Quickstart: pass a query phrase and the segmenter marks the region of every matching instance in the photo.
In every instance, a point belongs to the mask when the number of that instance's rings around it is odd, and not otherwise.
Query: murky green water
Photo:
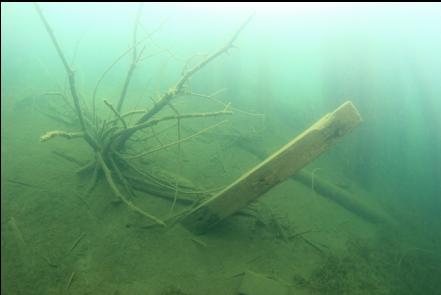
[[[1,270],[2,294],[374,294],[438,294],[441,287],[441,86],[441,4],[428,4],[117,4],[38,4],[49,27],[49,33],[33,4],[2,3],[1,34]],[[313,141],[298,161],[308,158],[307,165],[243,208],[235,208],[239,201],[296,163],[284,160],[241,192],[210,215],[209,223],[228,216],[201,236],[193,233],[180,222],[191,209],[215,195],[348,99],[355,105],[364,121],[315,159],[309,158],[321,143]]]

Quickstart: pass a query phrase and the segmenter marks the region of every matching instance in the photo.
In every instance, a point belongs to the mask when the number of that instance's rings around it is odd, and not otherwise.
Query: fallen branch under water
[[[188,89],[188,81],[196,74],[213,61],[234,47],[234,43],[242,31],[252,18],[250,17],[235,31],[230,39],[221,47],[190,68],[185,67],[184,71],[179,80],[159,97],[150,108],[139,110],[123,111],[124,105],[129,94],[129,89],[136,69],[140,62],[146,59],[144,42],[148,40],[153,33],[149,34],[143,38],[139,38],[138,34],[142,10],[142,3],[137,11],[133,28],[131,47],[127,50],[106,68],[96,84],[91,98],[92,114],[82,106],[87,105],[82,101],[77,88],[75,73],[69,64],[53,30],[40,7],[35,3],[35,9],[47,32],[67,75],[68,84],[74,112],[80,125],[79,131],[72,132],[59,130],[49,131],[40,137],[40,141],[45,142],[55,138],[74,139],[84,140],[93,151],[94,159],[85,165],[61,153],[55,153],[60,157],[83,166],[77,173],[81,174],[94,173],[91,182],[86,191],[86,195],[90,194],[95,187],[99,178],[103,177],[113,192],[128,208],[161,226],[166,225],[161,219],[145,211],[133,203],[134,187],[141,188],[140,182],[133,184],[134,172],[140,179],[144,177],[146,173],[140,169],[129,169],[134,166],[129,161],[175,145],[180,149],[180,144],[203,133],[212,127],[206,128],[197,133],[181,139],[181,124],[182,120],[232,115],[229,104],[225,104],[223,110],[197,113],[180,113],[173,104],[174,100],[187,95]],[[172,120],[177,121],[178,131],[178,137],[177,141],[149,151],[144,151],[134,156],[126,154],[128,140],[141,131],[164,122]],[[96,108],[97,90],[107,73],[126,55],[131,52],[131,61],[123,85],[115,105],[108,100],[104,100],[104,104],[109,108],[113,116],[110,120],[103,120],[98,113]],[[147,191],[169,196],[169,185],[164,181],[152,178],[142,180],[144,190],[149,186]],[[177,201],[187,201],[186,197],[180,197],[187,194],[190,189],[179,183],[175,179],[168,181],[174,184],[173,202],[172,209]],[[168,107],[176,114],[167,116],[158,116]],[[127,116],[138,116],[133,125],[128,123]],[[130,142],[136,144],[136,140]]]

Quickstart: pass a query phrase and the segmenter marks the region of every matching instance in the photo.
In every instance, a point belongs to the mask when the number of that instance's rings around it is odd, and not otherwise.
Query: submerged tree
[[[200,134],[209,128],[202,130],[186,138],[180,136],[181,120],[231,115],[232,111],[229,104],[225,104],[222,110],[212,112],[180,113],[174,103],[179,97],[188,96],[202,96],[193,92],[187,86],[190,78],[211,62],[234,47],[234,43],[251,18],[247,19],[224,45],[192,67],[185,68],[179,80],[159,97],[150,108],[141,110],[122,111],[127,98],[127,93],[137,65],[145,58],[144,53],[145,47],[140,47],[147,37],[138,41],[138,28],[140,24],[141,6],[139,7],[134,24],[131,47],[109,66],[98,81],[91,98],[92,110],[85,109],[78,92],[75,73],[69,64],[48,21],[39,6],[35,3],[35,8],[54,46],[66,72],[71,99],[73,103],[72,109],[79,123],[80,130],[73,132],[62,131],[58,130],[50,131],[40,137],[41,141],[46,141],[56,137],[84,140],[92,150],[94,157],[89,163],[80,169],[80,172],[92,173],[92,180],[85,193],[90,194],[96,185],[99,179],[104,178],[116,196],[131,209],[159,225],[164,226],[164,221],[136,206],[132,200],[134,186],[142,185],[143,189],[153,194],[164,194],[173,199],[173,207],[176,202],[178,189],[180,193],[196,194],[195,188],[181,183],[155,175],[134,165],[132,161],[153,152],[152,150],[145,151],[135,155],[129,155],[125,152],[128,146],[128,142],[135,134],[166,121],[176,120],[179,137],[177,141],[162,146],[153,151],[161,150],[172,145],[178,145],[185,140]],[[98,87],[103,78],[118,61],[131,52],[131,63],[127,72],[121,92],[115,105],[104,99],[104,103],[111,111],[114,117],[110,120],[101,119],[96,106],[96,96]],[[160,116],[166,108],[170,108],[174,114]],[[127,118],[135,118],[135,123],[129,124]]]

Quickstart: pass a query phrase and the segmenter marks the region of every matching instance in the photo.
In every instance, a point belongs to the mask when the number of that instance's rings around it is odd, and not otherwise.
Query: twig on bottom
[[[69,250],[67,254],[71,253],[77,246],[84,237],[87,234],[83,233],[75,240],[75,241]]]
[[[66,285],[66,290],[68,290],[72,284],[73,282],[73,280],[76,274],[76,272],[72,272],[70,276]]]
[[[194,237],[192,237],[191,240],[200,246],[205,247],[207,247],[207,244],[205,242]]]

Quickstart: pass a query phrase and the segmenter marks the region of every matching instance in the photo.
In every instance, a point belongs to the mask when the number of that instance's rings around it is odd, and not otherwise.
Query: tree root
[[[90,194],[96,186],[102,170],[107,182],[114,194],[132,210],[162,226],[166,226],[163,221],[139,208],[122,193],[127,193],[130,198],[134,196],[134,189],[140,189],[156,196],[166,196],[173,201],[172,209],[176,202],[190,202],[189,196],[207,196],[208,192],[198,192],[195,188],[180,182],[178,177],[159,177],[151,173],[145,173],[132,165],[125,158],[123,152],[126,148],[126,143],[136,133],[166,121],[177,120],[178,124],[178,137],[177,141],[148,152],[149,154],[169,147],[173,145],[178,145],[220,124],[207,128],[185,138],[181,138],[180,121],[185,119],[222,116],[232,114],[229,104],[223,104],[225,109],[215,112],[208,112],[180,114],[171,104],[172,100],[186,95],[187,82],[198,72],[208,64],[234,47],[234,42],[252,17],[247,19],[224,45],[191,68],[184,68],[181,78],[164,93],[159,98],[150,109],[122,112],[124,103],[127,97],[128,90],[136,65],[147,57],[143,57],[143,51],[145,47],[138,51],[138,46],[152,35],[150,34],[141,40],[137,40],[137,30],[140,25],[141,7],[138,9],[133,30],[132,47],[127,50],[108,67],[99,79],[95,87],[91,98],[92,112],[87,111],[86,102],[80,97],[74,71],[68,62],[54,33],[38,4],[34,3],[35,9],[47,32],[67,75],[67,80],[73,105],[68,104],[73,110],[79,122],[80,128],[79,132],[51,131],[41,136],[40,141],[47,141],[55,137],[62,137],[68,139],[79,138],[85,141],[96,155],[94,160],[89,162],[78,170],[77,174],[85,174],[93,171],[91,182],[85,192],[86,196]],[[132,51],[132,61],[129,68],[118,100],[115,106],[107,101],[103,101],[115,116],[107,120],[102,120],[97,116],[95,104],[99,85],[106,75],[120,59]],[[168,105],[176,112],[173,116],[157,117]],[[122,170],[124,163],[139,175],[142,179],[134,177]],[[125,117],[140,114],[139,118],[132,125]],[[201,198],[192,198],[191,203],[197,202]],[[115,181],[126,191],[121,192]],[[135,157],[140,157],[147,154],[139,154]],[[119,120],[122,125],[116,124]]]
[[[166,225],[163,221],[139,208],[130,201],[120,192],[115,183],[112,176],[111,170],[110,170],[100,154],[98,152],[97,157],[98,161],[102,168],[106,179],[114,194],[132,210],[149,219],[162,226],[166,226]]]

